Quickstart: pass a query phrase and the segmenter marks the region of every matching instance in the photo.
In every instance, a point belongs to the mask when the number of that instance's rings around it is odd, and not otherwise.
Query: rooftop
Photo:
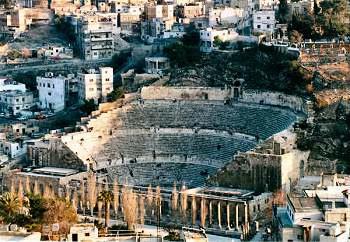
[[[319,208],[316,202],[314,197],[292,197],[288,196],[288,201],[289,199],[290,203],[296,212],[304,212],[315,211],[319,211]]]
[[[199,188],[196,188],[187,190],[188,195],[195,194],[196,196],[200,196],[212,199],[218,198],[216,199],[239,202],[244,202],[248,199],[252,197],[254,194],[255,196],[254,191],[239,189],[226,188],[220,187],[203,187]]]
[[[43,168],[38,168],[33,170],[32,172],[34,173],[54,175],[61,176],[67,176],[75,174],[79,172],[78,170],[70,169],[61,168],[51,167],[41,167]]]

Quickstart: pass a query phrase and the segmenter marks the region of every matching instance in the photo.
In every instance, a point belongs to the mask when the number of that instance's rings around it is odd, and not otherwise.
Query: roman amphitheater
[[[243,94],[241,90],[206,88],[178,88],[144,87],[140,95],[134,94],[128,95],[124,101],[124,105],[104,112],[96,111],[93,116],[78,124],[81,131],[65,135],[60,139],[84,164],[99,172],[100,176],[106,176],[108,180],[112,181],[116,178],[122,183],[146,186],[150,184],[165,187],[170,187],[175,183],[184,184],[188,187],[194,187],[203,186],[209,176],[214,174],[233,159],[235,153],[248,151],[256,147],[258,143],[291,126],[298,118],[303,109],[302,101],[294,97],[282,97],[281,95],[249,92]]]
[[[282,188],[285,192],[304,174],[309,152],[297,150],[294,123],[306,117],[308,106],[306,102],[300,98],[279,93],[241,89],[241,81],[237,80],[233,86],[221,88],[187,87],[165,87],[155,86],[143,87],[140,92],[128,94],[118,102],[101,104],[97,110],[77,124],[73,132],[52,132],[44,138],[28,145],[28,159],[35,168],[29,171],[19,171],[9,175],[11,183],[7,187],[19,186],[25,183],[34,190],[42,194],[48,194],[48,189],[58,196],[70,199],[80,206],[76,209],[84,214],[85,208],[92,208],[84,199],[91,193],[89,185],[93,179],[100,189],[112,190],[118,180],[118,186],[132,186],[140,198],[149,196],[150,184],[153,192],[160,191],[162,198],[160,205],[162,222],[173,222],[174,201],[174,189],[180,192],[182,207],[191,207],[191,214],[180,224],[209,228],[220,233],[224,230],[234,236],[248,235],[250,223],[254,223],[257,214],[269,207],[272,192]],[[154,213],[145,214],[150,224],[155,224]],[[206,223],[206,206],[210,212]]]

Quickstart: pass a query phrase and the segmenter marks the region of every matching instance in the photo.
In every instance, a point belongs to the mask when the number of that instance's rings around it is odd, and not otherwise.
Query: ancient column
[[[206,223],[207,211],[206,202],[204,198],[202,198],[201,201],[201,226],[204,227],[205,227]]]
[[[218,205],[218,222],[220,229],[222,228],[221,223],[221,204],[219,200]]]
[[[227,226],[229,230],[230,228],[230,207],[229,203],[227,203],[226,208],[227,222]]]
[[[209,204],[209,225],[212,225],[212,218],[213,220],[212,215],[213,215],[212,212],[212,201],[210,201]]]
[[[235,206],[235,225],[237,231],[239,228],[239,207],[237,203]]]
[[[197,213],[196,208],[196,199],[194,195],[192,198],[192,224],[195,225],[196,221],[196,217]]]
[[[244,220],[245,224],[248,224],[248,210],[247,205],[248,204],[244,203]]]

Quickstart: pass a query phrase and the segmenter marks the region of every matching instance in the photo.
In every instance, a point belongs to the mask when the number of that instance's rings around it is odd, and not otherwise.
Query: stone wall
[[[34,190],[34,185],[36,181],[38,185],[39,191],[43,196],[43,190],[47,184],[57,196],[62,196],[66,187],[75,184],[70,184],[75,181],[80,181],[88,177],[88,172],[81,172],[71,175],[62,177],[58,176],[53,176],[38,174],[31,172],[19,172],[15,171],[10,173],[6,175],[6,179],[4,179],[5,184],[4,184],[8,191],[10,190],[12,183],[16,192],[18,189],[20,180],[22,183],[23,189],[25,189],[27,177],[29,178],[29,182],[32,193]]]
[[[143,87],[141,91],[141,97],[146,100],[174,100],[172,99],[181,100],[209,100],[222,101],[233,98],[233,88],[221,88],[199,87],[175,87],[153,86],[149,86],[147,87]],[[241,94],[238,100],[242,102],[270,105],[285,107],[289,108],[296,111],[306,113],[306,106],[304,101],[302,98],[277,92],[259,91],[260,90],[245,89]]]
[[[82,171],[86,171],[88,168],[88,164],[81,160],[58,138],[52,138],[46,141],[34,144],[28,146],[28,160],[35,166],[41,167],[48,166],[63,168],[76,169]]]
[[[211,181],[221,186],[226,186],[238,188],[255,190],[260,192],[269,191],[275,191],[279,189],[289,192],[291,185],[295,184],[302,175],[303,177],[307,166],[307,161],[310,153],[294,149],[286,149],[285,145],[289,146],[289,143],[283,144],[277,142],[276,140],[280,138],[278,134],[277,137],[272,138],[259,145],[254,151],[249,151],[244,153],[240,153],[234,157],[233,161],[215,176],[211,178]],[[280,134],[288,139],[284,132]],[[290,134],[288,137],[293,138]]]
[[[175,99],[180,100],[214,100],[218,101],[227,99],[230,94],[230,89],[226,89],[203,87],[175,87],[153,86],[149,86],[147,87],[143,87],[141,91],[141,98],[147,100],[171,100]]]
[[[242,99],[240,99],[244,102],[253,103],[257,103],[269,105],[273,105],[278,106],[285,107],[301,112],[306,113],[306,105],[303,99],[299,97],[285,94],[277,92],[271,92],[255,90],[244,90],[243,92]]]

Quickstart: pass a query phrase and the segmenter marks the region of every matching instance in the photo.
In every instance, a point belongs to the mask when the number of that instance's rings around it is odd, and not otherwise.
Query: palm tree
[[[19,213],[20,209],[20,203],[18,197],[15,195],[17,194],[6,192],[8,193],[4,193],[0,198],[0,216],[5,219],[3,220],[7,223],[11,223],[13,220],[16,214]]]
[[[104,202],[105,214],[105,226],[107,229],[109,225],[110,215],[110,205],[113,200],[113,193],[110,191],[105,190],[101,191],[98,197],[98,200]]]

